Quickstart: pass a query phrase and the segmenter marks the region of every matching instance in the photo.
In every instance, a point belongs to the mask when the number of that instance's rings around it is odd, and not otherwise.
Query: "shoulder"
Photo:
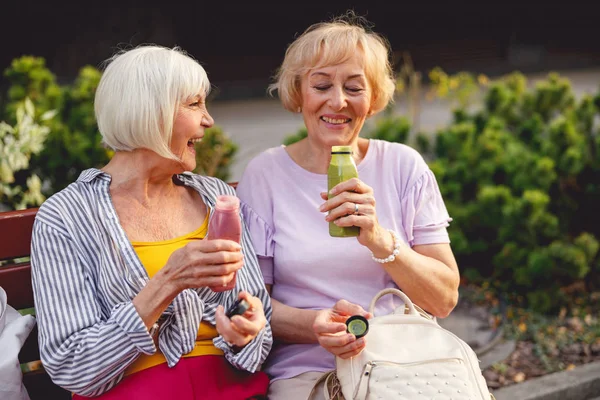
[[[405,144],[388,142],[383,140],[372,140],[370,150],[373,149],[372,159],[374,164],[379,171],[387,171],[393,178],[400,189],[400,193],[405,193],[408,189],[412,187],[430,171],[428,164],[421,154],[413,148]]]
[[[422,155],[415,149],[405,144],[376,139],[371,139],[371,144],[374,148],[375,152],[380,156],[389,159],[394,159],[406,166],[414,166],[422,168],[427,168],[427,165]]]
[[[44,201],[36,214],[35,220],[36,224],[42,223],[62,232],[66,234],[66,226],[68,221],[77,221],[80,210],[88,208],[93,204],[98,204],[93,191],[89,187],[89,183],[77,181],[71,184],[65,188],[54,194]]]
[[[252,159],[249,162],[244,169],[237,188],[238,195],[241,197],[246,196],[251,194],[255,195],[256,188],[260,191],[268,190],[268,188],[281,178],[281,173],[286,174],[287,166],[286,158],[288,157],[284,146],[277,146],[263,151]]]

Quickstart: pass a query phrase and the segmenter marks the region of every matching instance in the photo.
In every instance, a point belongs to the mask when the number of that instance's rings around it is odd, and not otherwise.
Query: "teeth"
[[[201,141],[203,139],[201,138],[193,138],[195,139],[190,139],[189,142],[196,143]]]
[[[339,124],[346,123],[350,121],[350,119],[334,119],[326,117],[321,117],[323,121],[333,124]]]

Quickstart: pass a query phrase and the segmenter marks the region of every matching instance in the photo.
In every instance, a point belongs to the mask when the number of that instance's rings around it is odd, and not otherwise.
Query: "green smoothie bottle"
[[[352,146],[332,146],[331,153],[331,161],[328,170],[328,191],[338,184],[352,178],[358,177],[358,173],[352,154]],[[359,236],[360,228],[355,226],[349,227],[340,227],[331,222],[329,224],[329,234],[333,237],[354,237]],[[334,197],[329,194],[329,198]]]

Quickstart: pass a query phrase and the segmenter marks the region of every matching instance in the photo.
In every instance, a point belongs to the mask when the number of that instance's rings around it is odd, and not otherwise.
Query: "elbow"
[[[459,297],[459,293],[458,289],[459,285],[459,280],[457,276],[457,279],[450,284],[441,298],[436,302],[436,306],[433,311],[434,315],[439,318],[447,318],[457,305]]]
[[[439,307],[436,309],[435,316],[439,318],[445,318],[449,316],[456,306],[458,302],[458,290],[453,290],[446,296],[444,300],[440,302]]]
[[[67,391],[85,397],[93,397],[98,396],[103,393],[102,387],[93,379],[76,379],[68,368],[63,368],[58,365],[52,365],[52,363],[48,363],[42,362],[46,371],[53,382],[53,383]]]

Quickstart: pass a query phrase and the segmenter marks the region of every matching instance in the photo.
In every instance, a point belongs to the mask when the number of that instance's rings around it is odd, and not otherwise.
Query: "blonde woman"
[[[116,152],[106,167],[84,170],[77,181],[49,198],[40,208],[34,224],[31,257],[32,275],[38,323],[41,361],[55,383],[74,393],[74,399],[97,396],[103,399],[242,399],[264,396],[268,383],[266,375],[258,370],[271,348],[272,338],[269,322],[271,307],[247,230],[243,232],[241,243],[225,240],[205,240],[209,218],[219,194],[234,195],[234,190],[219,179],[191,174],[196,165],[195,143],[214,122],[205,105],[210,86],[204,69],[181,49],[143,46],[116,54],[107,64],[95,96],[95,110],[99,129],[106,145]],[[223,312],[240,297],[250,302],[250,309],[242,315],[227,318]],[[231,280],[235,273],[237,277],[234,290],[222,290]]]
[[[302,114],[308,134],[307,138],[291,145],[268,149],[250,162],[239,183],[238,190],[265,281],[272,297],[273,308],[272,327],[277,343],[267,361],[265,370],[272,379],[269,394],[270,399],[306,399],[315,382],[324,372],[335,368],[334,356],[348,358],[358,354],[365,346],[368,336],[359,339],[346,332],[345,320],[356,313],[370,318],[366,310],[374,295],[384,288],[398,287],[422,308],[439,317],[447,316],[457,303],[459,275],[446,229],[451,220],[447,212],[434,176],[421,156],[408,146],[359,137],[366,120],[380,112],[392,101],[395,85],[389,61],[389,46],[383,37],[365,28],[362,20],[351,15],[311,26],[289,46],[272,88],[276,90],[284,107],[291,112]],[[327,199],[327,176],[331,147],[339,145],[351,146],[359,177],[340,184],[332,189],[333,198]],[[331,238],[327,226],[331,220],[339,226],[360,226],[360,235],[356,238]],[[388,313],[398,306],[396,297],[378,303],[377,313]]]

